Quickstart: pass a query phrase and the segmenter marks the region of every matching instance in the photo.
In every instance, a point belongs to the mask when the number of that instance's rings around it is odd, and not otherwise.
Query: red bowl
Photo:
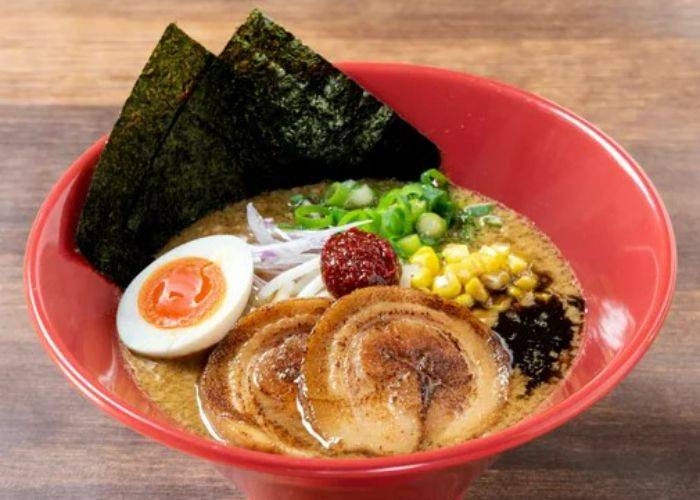
[[[650,346],[669,310],[676,274],[676,246],[669,218],[656,190],[642,170],[622,148],[587,122],[556,105],[531,94],[486,79],[433,68],[391,64],[345,63],[340,67],[364,86],[395,108],[441,147],[446,171],[459,184],[498,199],[534,220],[558,245],[581,281],[588,307],[583,347],[572,370],[544,406],[535,414],[508,429],[452,447],[407,455],[367,459],[299,459],[225,446],[185,432],[163,415],[138,391],[124,371],[116,342],[115,311],[120,291],[97,274],[75,250],[72,236],[93,168],[104,145],[104,137],[87,150],[57,182],[38,213],[28,241],[25,265],[25,286],[31,317],[50,356],[75,386],[102,409],[131,428],[162,443],[211,461],[249,495],[256,498],[385,497],[396,494],[404,498],[456,498],[497,454],[545,434],[585,410],[618,384]]]

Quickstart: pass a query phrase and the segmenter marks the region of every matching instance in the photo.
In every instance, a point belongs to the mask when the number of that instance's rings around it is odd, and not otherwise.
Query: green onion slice
[[[317,205],[303,205],[296,208],[294,212],[294,219],[296,224],[303,229],[321,229],[331,227],[333,224],[333,216],[330,210],[325,207]]]
[[[324,205],[330,206],[343,207],[349,198],[356,183],[350,180],[351,181],[337,182],[332,183],[328,188],[324,196]]]
[[[480,222],[481,220],[485,225],[493,227],[502,227],[503,223],[503,221],[500,216],[494,215],[485,215],[480,218]]]
[[[476,204],[465,207],[462,211],[471,216],[476,217],[481,217],[490,214],[493,208],[494,204],[492,203],[482,203],[480,204]]]
[[[399,239],[393,244],[398,253],[402,258],[407,258],[414,254],[421,246],[422,244],[420,237],[414,233]]]
[[[409,200],[417,198],[422,198],[424,195],[424,187],[417,183],[410,183],[401,188],[400,192],[402,196]]]
[[[422,239],[430,244],[435,244],[447,233],[447,224],[446,220],[436,213],[426,212],[419,217],[416,226],[417,231],[421,238]]]
[[[409,210],[412,222],[415,223],[420,215],[421,215],[427,211],[427,201],[420,199],[409,199]]]
[[[337,223],[338,226],[340,226],[351,223],[356,222],[367,220],[373,220],[373,218],[367,210],[363,209],[356,209],[347,212],[341,217]]]
[[[342,208],[331,206],[332,207],[328,207],[329,212],[332,217],[333,223],[333,225],[340,225],[339,221],[348,213],[348,211]]]
[[[425,198],[428,204],[427,210],[436,213],[445,219],[450,226],[457,210],[457,206],[447,191],[430,186],[425,186]]]
[[[406,201],[401,194],[401,190],[397,188],[391,190],[384,195],[382,197],[379,201],[377,207],[378,210],[384,210],[395,204],[405,205]]]
[[[380,229],[380,223],[379,216],[374,209],[357,209],[346,212],[344,216],[338,221],[336,225],[341,226],[355,222],[370,221],[370,222],[358,226],[358,229],[374,233],[378,233]]]
[[[375,200],[375,194],[373,189],[367,184],[363,184],[353,188],[344,205],[347,208],[360,208],[369,206],[373,204]]]
[[[409,213],[402,207],[398,205],[393,205],[380,212],[381,218],[381,235],[389,239],[400,237],[410,233],[413,225],[410,219]]]
[[[437,169],[433,168],[426,171],[421,174],[420,179],[421,183],[432,186],[436,188],[439,188],[447,186],[449,182],[445,175]]]

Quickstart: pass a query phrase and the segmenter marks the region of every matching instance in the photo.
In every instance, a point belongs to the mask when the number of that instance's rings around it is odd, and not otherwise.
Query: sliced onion
[[[273,224],[271,229],[273,233],[280,237],[283,240],[287,241],[291,240],[291,238],[288,233],[284,231],[277,226]],[[272,224],[272,222],[270,219],[270,224]]]
[[[356,221],[343,225],[320,230],[291,230],[286,233],[292,238],[313,237],[320,237],[324,239],[336,233],[344,231],[352,228],[369,224],[373,221],[370,220],[366,220],[362,221]]]
[[[277,241],[272,235],[270,228],[263,217],[254,206],[253,203],[248,203],[246,209],[248,227],[260,244],[270,244]]]
[[[274,301],[300,294],[304,297],[311,297],[323,292],[325,288],[320,275],[319,253],[330,236],[349,229],[371,223],[371,221],[358,221],[340,226],[321,230],[282,230],[270,219],[265,219],[251,202],[246,208],[248,226],[258,242],[250,245],[254,258],[255,271],[266,277],[273,276],[269,282],[256,275],[256,288],[258,288],[258,300],[265,303],[274,297]]]
[[[267,283],[267,281],[259,276],[254,274],[253,277],[253,283],[256,288],[259,289],[263,288]]]
[[[372,221],[360,221],[349,224],[323,230],[296,230],[284,233],[287,238],[292,238],[287,241],[275,240],[271,243],[261,244],[252,244],[251,249],[254,256],[256,270],[273,273],[280,272],[305,262],[317,255],[320,251],[328,238],[334,234],[365,224]]]
[[[274,274],[282,272],[306,262],[318,256],[317,255],[305,253],[299,254],[290,254],[286,253],[274,258],[270,258],[255,264],[256,271]]]

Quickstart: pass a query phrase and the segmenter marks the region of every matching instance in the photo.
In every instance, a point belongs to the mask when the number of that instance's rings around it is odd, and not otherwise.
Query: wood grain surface
[[[534,91],[597,123],[632,153],[659,188],[672,217],[679,244],[680,272],[672,313],[656,343],[630,376],[608,397],[580,417],[548,435],[503,456],[472,488],[472,498],[612,498],[619,499],[700,498],[700,155],[700,2],[688,0],[588,0],[550,1],[444,0],[399,2],[324,0],[254,2],[194,1],[51,1],[26,0],[0,2],[0,275],[0,498],[223,498],[240,496],[207,464],[149,441],[107,417],[73,390],[44,353],[28,321],[22,290],[21,266],[27,232],[42,199],[61,173],[84,148],[110,129],[120,105],[164,26],[173,20],[216,53],[253,5],[261,7],[330,59],[402,61],[440,66],[488,76]]]

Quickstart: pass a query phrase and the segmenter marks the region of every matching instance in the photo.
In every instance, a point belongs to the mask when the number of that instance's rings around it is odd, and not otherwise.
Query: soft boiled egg
[[[234,325],[246,307],[251,292],[253,277],[253,257],[249,246],[243,239],[228,235],[217,235],[197,239],[172,249],[158,258],[137,275],[124,292],[119,304],[117,314],[117,327],[120,339],[129,349],[142,354],[164,358],[177,357],[202,350],[220,341]]]

